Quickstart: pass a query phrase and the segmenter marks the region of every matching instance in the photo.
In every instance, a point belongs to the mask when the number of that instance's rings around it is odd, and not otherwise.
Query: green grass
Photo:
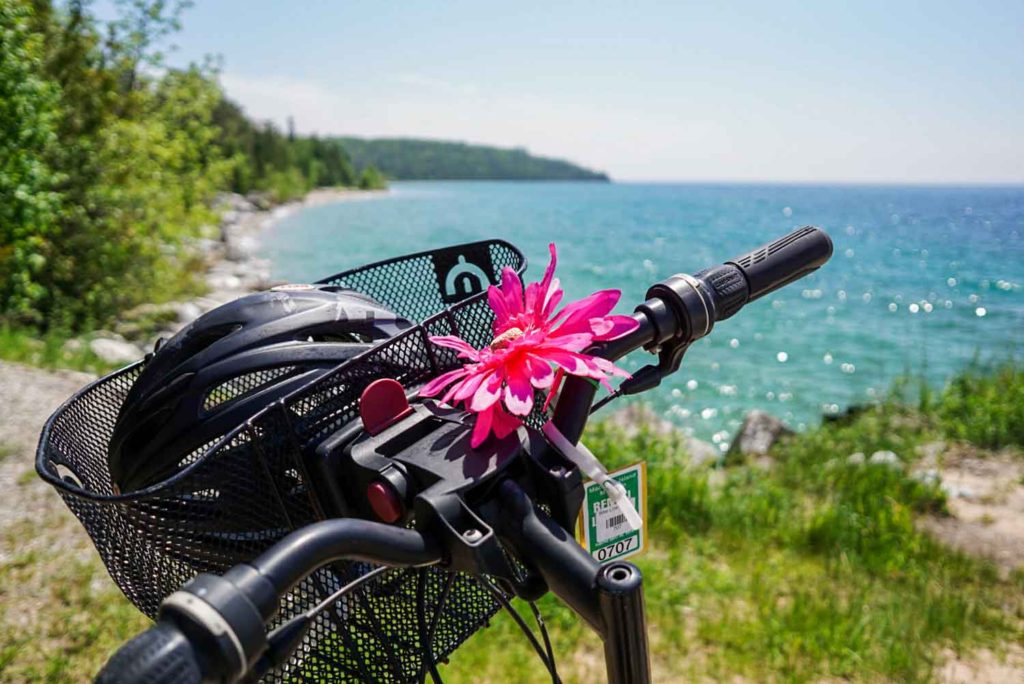
[[[845,424],[830,424],[783,440],[772,450],[773,468],[744,463],[721,470],[691,469],[681,441],[644,432],[628,438],[609,425],[594,424],[585,439],[610,468],[647,459],[651,550],[635,559],[644,574],[655,680],[845,681],[928,681],[950,652],[966,654],[980,646],[999,651],[1007,642],[1024,640],[1024,569],[1003,577],[991,564],[949,550],[916,529],[915,519],[924,513],[944,515],[946,503],[940,489],[914,481],[903,468],[846,462],[850,453],[892,450],[909,466],[921,444],[953,436],[948,410],[937,398],[912,409],[895,401],[866,410]],[[120,643],[149,624],[112,586],[94,553],[75,548],[87,544],[80,528],[65,514],[60,521],[37,520],[4,530],[0,538],[0,592],[0,681],[86,681]],[[510,618],[502,614],[454,653],[441,674],[450,682],[545,681],[545,672]],[[566,682],[600,681],[604,679],[602,644],[574,614],[549,595],[540,601]],[[996,392],[972,404],[976,416],[1006,408]]]
[[[81,528],[67,514],[42,520],[24,521],[4,530],[0,539],[0,682],[89,682],[118,646],[151,624],[114,586],[95,552],[88,547]]]
[[[773,450],[774,469],[743,465],[723,471],[689,470],[680,443],[645,433],[632,438],[599,423],[588,432],[588,445],[611,467],[646,458],[649,464],[649,498],[653,550],[636,560],[644,574],[656,680],[673,681],[691,678],[811,681],[822,679],[921,681],[929,679],[946,648],[962,651],[1021,638],[1024,607],[1021,576],[1003,580],[992,565],[944,548],[914,528],[915,517],[926,512],[943,514],[946,505],[941,491],[913,480],[901,469],[880,465],[848,465],[848,454],[886,449],[912,461],[915,447],[940,433],[934,421],[894,403],[867,411],[848,424],[826,426],[786,440]],[[531,661],[529,678],[543,681],[543,671],[510,620],[500,616],[493,627],[472,638],[446,668],[453,681],[517,681],[528,678],[522,664]],[[599,642],[566,610],[549,597],[542,601],[567,681],[589,681],[600,677],[603,660]]]
[[[65,345],[68,339],[68,334],[58,331],[41,333],[31,329],[0,325],[0,359],[38,367],[56,369],[67,369],[100,374],[113,370],[117,365],[104,362],[89,350],[87,343],[83,343],[78,350],[69,350]]]
[[[938,396],[932,405],[931,397],[927,397],[926,408],[934,412],[940,420],[943,431],[951,437],[964,440],[985,448],[1000,448],[1009,446],[1024,447],[1024,365],[1011,361],[992,368],[973,366],[955,377]]]

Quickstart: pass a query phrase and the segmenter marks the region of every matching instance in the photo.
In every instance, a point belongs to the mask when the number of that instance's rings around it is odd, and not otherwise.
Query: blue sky
[[[535,153],[568,158],[627,180],[684,180],[910,182],[1024,182],[1024,2],[707,2],[553,3],[371,2],[199,0],[187,14],[173,62],[185,62],[213,52],[224,57],[223,84],[253,117],[281,122],[292,114],[300,131],[371,136],[417,136],[526,147]]]

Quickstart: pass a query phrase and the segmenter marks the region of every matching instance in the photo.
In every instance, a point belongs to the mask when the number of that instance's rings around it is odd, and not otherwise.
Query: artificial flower
[[[421,389],[420,396],[433,397],[447,389],[440,401],[454,405],[460,402],[477,416],[470,444],[475,449],[492,433],[501,438],[515,430],[534,407],[535,390],[548,390],[548,403],[556,392],[565,373],[595,379],[610,389],[608,376],[630,377],[610,361],[582,352],[596,342],[611,340],[635,330],[637,323],[631,316],[609,315],[622,294],[617,290],[602,290],[555,311],[564,294],[554,273],[557,260],[555,245],[549,247],[551,259],[542,280],[524,287],[518,275],[510,268],[503,269],[500,287],[489,286],[488,302],[495,315],[492,343],[480,350],[455,336],[431,336],[433,343],[456,351],[465,364],[430,381]]]

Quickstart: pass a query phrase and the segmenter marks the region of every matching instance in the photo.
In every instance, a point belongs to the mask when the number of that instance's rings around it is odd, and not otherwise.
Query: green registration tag
[[[611,477],[622,484],[644,522],[640,529],[633,530],[617,505],[610,501],[605,489],[599,484],[588,480],[585,484],[585,498],[578,522],[577,537],[581,545],[598,561],[602,563],[631,556],[644,551],[646,544],[647,510],[646,463],[640,462],[609,473]]]

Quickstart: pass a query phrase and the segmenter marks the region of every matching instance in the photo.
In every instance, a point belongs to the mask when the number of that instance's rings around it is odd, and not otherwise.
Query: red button
[[[400,383],[393,379],[387,378],[381,378],[369,384],[361,394],[359,405],[359,409],[364,429],[371,435],[377,435],[386,428],[412,412],[403,387]]]
[[[367,497],[374,512],[379,519],[387,523],[394,523],[401,519],[406,509],[394,488],[378,481],[370,484],[367,488]]]

